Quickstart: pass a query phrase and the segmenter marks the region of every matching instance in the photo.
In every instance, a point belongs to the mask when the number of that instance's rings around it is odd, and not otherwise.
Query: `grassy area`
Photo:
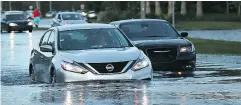
[[[184,22],[178,22],[176,25],[176,29],[181,30],[215,30],[230,29],[241,29],[241,22],[230,22],[214,21],[186,21]]]
[[[203,39],[193,38],[187,38],[194,43],[197,53],[214,54],[230,54],[241,55],[241,51],[240,46],[241,48],[241,42],[228,41],[214,40]]]
[[[33,30],[48,30],[49,28],[42,27],[38,27],[37,29],[35,26]]]

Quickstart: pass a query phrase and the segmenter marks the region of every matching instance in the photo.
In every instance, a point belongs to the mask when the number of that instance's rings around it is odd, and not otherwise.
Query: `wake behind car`
[[[195,62],[196,64],[196,53],[194,45],[188,39],[184,38],[187,37],[188,33],[186,32],[181,33],[181,35],[166,21],[165,20],[153,19],[131,19],[127,20],[122,20],[109,23],[121,29],[127,36],[130,40],[132,40],[136,47],[137,47],[143,51],[150,59],[152,63],[153,69],[155,71],[175,71],[179,72],[186,71],[192,71],[196,69]]]
[[[18,32],[27,31],[32,32],[33,28],[33,24],[32,24],[31,20],[28,20],[26,14],[22,11],[7,11],[9,12],[5,12],[2,16],[1,27],[1,32],[4,31],[6,31],[10,33],[12,31],[20,31]]]
[[[56,14],[54,19],[53,20],[51,25],[52,27],[56,26],[60,26],[70,24],[79,24],[88,23],[86,18],[80,15],[79,13],[75,12],[60,12]]]
[[[53,82],[69,82],[76,81],[99,80],[123,80],[138,79],[136,80],[145,79],[152,79],[152,68],[151,63],[149,59],[142,51],[135,47],[121,31],[117,28],[111,25],[107,24],[81,24],[79,25],[69,25],[53,27],[48,30],[41,38],[38,46],[31,51],[31,55],[29,67],[29,74],[32,81]]]

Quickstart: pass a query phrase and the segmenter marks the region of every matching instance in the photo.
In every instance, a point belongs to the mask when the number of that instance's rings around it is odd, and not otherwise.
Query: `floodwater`
[[[174,74],[167,72],[154,72],[154,80],[150,81],[139,80],[133,81],[93,81],[85,82],[65,83],[47,84],[43,83],[33,84],[29,84],[28,70],[28,66],[31,49],[36,46],[44,31],[33,31],[33,33],[3,33],[1,36],[1,100],[3,105],[78,105],[108,105],[127,105],[131,104],[138,105],[215,105],[240,105],[241,101],[241,56],[229,55],[221,55],[197,54],[197,70],[193,74],[183,75]]]
[[[241,42],[241,31],[240,29],[238,30],[194,30],[186,31],[189,33],[189,37],[196,38],[208,39],[219,40],[234,41],[236,41]],[[181,30],[180,32],[182,32]]]

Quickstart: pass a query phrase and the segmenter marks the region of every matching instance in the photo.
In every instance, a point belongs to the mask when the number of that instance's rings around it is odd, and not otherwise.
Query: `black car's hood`
[[[177,46],[175,47],[180,46],[184,46],[188,45],[187,46],[191,44],[188,40],[187,42],[187,39],[183,38],[178,38],[162,37],[151,37],[149,38],[133,38],[131,39],[132,41],[135,45],[136,46],[138,47],[143,46],[166,46],[164,47],[173,46],[171,47]]]
[[[8,20],[7,23],[21,23],[28,22],[28,20]]]

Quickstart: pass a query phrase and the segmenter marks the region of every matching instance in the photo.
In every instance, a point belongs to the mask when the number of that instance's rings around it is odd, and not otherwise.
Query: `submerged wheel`
[[[50,77],[49,83],[56,83],[56,73],[54,68],[51,68]]]
[[[33,83],[37,82],[36,81],[35,70],[34,71],[33,66],[30,66],[29,74],[30,78],[30,82]]]

